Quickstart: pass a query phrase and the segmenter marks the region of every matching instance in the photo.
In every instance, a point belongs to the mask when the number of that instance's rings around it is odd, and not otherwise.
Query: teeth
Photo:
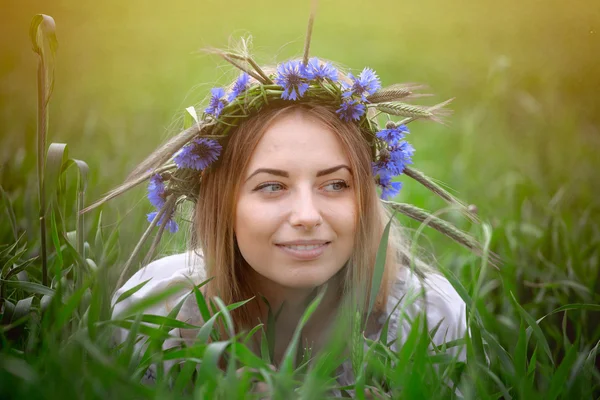
[[[325,245],[326,244],[320,244],[316,245],[284,245],[284,247],[295,250],[305,251],[310,250],[316,249],[321,247]]]

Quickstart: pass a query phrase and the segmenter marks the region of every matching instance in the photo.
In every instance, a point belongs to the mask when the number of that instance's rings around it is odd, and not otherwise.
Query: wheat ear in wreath
[[[434,229],[448,237],[477,255],[482,256],[484,252],[483,248],[479,242],[470,235],[448,222],[420,208],[410,204],[381,200],[385,204],[402,214],[408,217],[424,224]],[[490,252],[489,257],[490,264],[496,268],[500,263],[500,257],[494,253]]]

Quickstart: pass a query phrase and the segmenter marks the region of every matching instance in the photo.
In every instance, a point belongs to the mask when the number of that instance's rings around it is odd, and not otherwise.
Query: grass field
[[[344,2],[321,1],[314,30],[312,54],[336,61],[358,72],[366,65],[378,71],[383,83],[416,82],[428,84],[435,97],[423,99],[429,105],[454,96],[447,125],[419,121],[411,125],[415,167],[440,181],[466,202],[475,205],[490,234],[449,211],[441,215],[482,239],[505,261],[499,271],[482,266],[482,261],[428,228],[417,242],[457,276],[472,302],[470,350],[467,364],[440,361],[415,353],[384,356],[394,360],[394,369],[377,357],[368,357],[364,383],[376,385],[383,370],[395,398],[451,397],[448,381],[456,383],[466,398],[599,398],[600,373],[598,373],[600,273],[600,158],[599,44],[600,10],[592,2],[486,1]],[[207,362],[196,390],[177,380],[177,390],[168,392],[166,381],[151,389],[138,384],[141,367],[126,353],[116,357],[109,348],[106,298],[122,265],[146,227],[145,214],[151,210],[140,188],[104,206],[100,230],[97,210],[85,216],[87,244],[68,241],[76,227],[76,174],[72,167],[59,191],[59,206],[64,223],[53,208],[49,222],[49,271],[64,277],[63,284],[46,290],[34,285],[41,282],[39,210],[36,171],[36,59],[27,33],[34,14],[53,15],[57,25],[58,47],[47,143],[68,143],[70,157],[85,161],[89,167],[84,203],[88,204],[122,181],[135,164],[181,127],[185,108],[200,103],[214,85],[228,82],[234,72],[217,58],[198,51],[209,46],[227,47],[230,39],[252,33],[257,61],[268,64],[301,54],[309,6],[306,2],[240,1],[116,2],[86,3],[64,0],[47,3],[28,0],[6,6],[0,17],[0,128],[0,182],[4,207],[0,212],[0,258],[3,308],[0,360],[0,398],[177,398],[179,393],[198,398],[214,396],[233,398],[247,392],[244,383],[233,385],[231,372],[223,374]],[[444,202],[407,178],[399,199],[432,211],[444,208]],[[301,374],[300,397],[316,397],[331,365]],[[292,371],[272,375],[275,398],[291,398]],[[186,222],[182,231],[164,239],[158,252],[167,254],[182,250],[186,243]],[[246,356],[239,343],[228,347],[242,364],[259,366],[259,361]],[[96,264],[97,272],[81,272],[82,254]],[[415,349],[428,340],[423,335],[414,337]],[[212,348],[208,345],[199,350],[204,357]],[[41,296],[54,292],[53,302]],[[402,220],[409,228],[418,224]]]

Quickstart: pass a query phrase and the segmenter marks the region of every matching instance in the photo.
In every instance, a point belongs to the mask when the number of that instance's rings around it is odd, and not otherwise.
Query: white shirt
[[[432,340],[437,346],[450,341],[463,338],[466,332],[466,308],[464,302],[446,278],[436,273],[428,273],[423,280],[407,269],[401,269],[391,288],[385,311],[375,322],[378,328],[366,335],[370,340],[377,340],[387,317],[391,314],[388,330],[388,342],[398,338],[391,346],[391,350],[397,350],[397,342],[401,344],[410,332],[412,321],[421,313],[425,312],[429,331],[440,324]],[[117,318],[132,305],[150,295],[161,291],[173,285],[182,284],[190,289],[183,289],[163,303],[147,308],[145,314],[167,316],[172,309],[191,292],[191,284],[197,285],[207,279],[201,256],[190,253],[183,253],[158,259],[135,273],[113,296],[113,305],[122,293],[149,279],[145,286],[129,297],[114,306],[113,318]],[[195,301],[186,301],[181,309],[177,318],[182,321],[193,320],[198,313]],[[344,363],[340,369],[341,374],[337,381],[344,386],[352,382],[352,368],[349,361]],[[465,356],[464,348],[452,347],[447,353],[457,356],[459,360],[464,360]],[[164,349],[179,345],[182,340],[168,339],[163,344]],[[127,334],[127,330],[120,330],[116,339],[123,343]],[[155,372],[152,368],[146,373],[145,380],[152,380]],[[173,337],[181,338],[180,329],[173,329],[170,333]],[[174,362],[165,362],[165,369],[167,372]],[[141,350],[140,344],[137,351]]]

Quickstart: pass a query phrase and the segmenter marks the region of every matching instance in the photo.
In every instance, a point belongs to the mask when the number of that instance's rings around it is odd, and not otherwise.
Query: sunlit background
[[[311,55],[334,60],[356,72],[368,65],[378,71],[384,85],[400,82],[427,83],[435,96],[422,102],[429,105],[455,96],[447,126],[422,121],[412,124],[410,140],[416,148],[415,167],[445,183],[467,202],[476,204],[483,219],[502,229],[519,220],[543,230],[539,222],[554,206],[567,222],[580,219],[587,208],[589,221],[598,216],[600,122],[600,7],[593,1],[522,1],[459,0],[373,1],[320,1],[314,32]],[[33,14],[51,14],[57,23],[58,46],[55,89],[51,103],[49,142],[68,142],[70,156],[87,161],[91,172],[88,203],[119,183],[153,149],[181,128],[181,118],[186,107],[200,103],[213,85],[227,83],[233,72],[223,61],[200,50],[211,46],[226,48],[237,38],[252,34],[255,58],[261,63],[273,63],[301,54],[309,10],[308,1],[118,1],[86,2],[69,0],[3,2],[0,15],[0,128],[0,182],[13,199],[21,227],[35,240],[36,190],[36,60],[27,34]],[[108,227],[120,223],[122,248],[126,254],[145,227],[145,213],[151,211],[141,188],[105,207],[104,218]],[[432,210],[444,205],[413,182],[406,182],[401,199]],[[184,248],[185,234],[173,238],[163,251]],[[443,256],[457,249],[441,245],[435,250]],[[469,226],[450,215],[460,225]]]

